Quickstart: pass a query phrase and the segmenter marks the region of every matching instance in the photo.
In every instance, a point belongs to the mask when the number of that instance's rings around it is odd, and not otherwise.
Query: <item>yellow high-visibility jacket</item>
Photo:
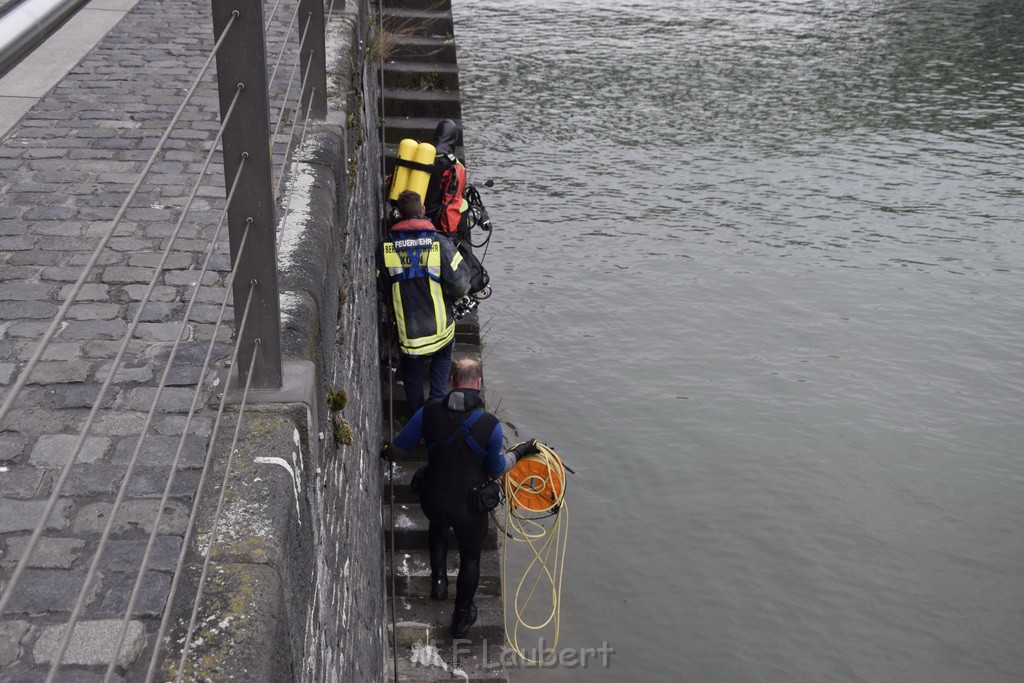
[[[409,355],[430,355],[454,339],[455,323],[451,310],[453,301],[467,294],[470,284],[469,269],[453,243],[435,230],[432,222],[424,218],[412,218],[395,224],[377,252],[377,274],[379,291],[390,298],[397,324],[400,351]]]

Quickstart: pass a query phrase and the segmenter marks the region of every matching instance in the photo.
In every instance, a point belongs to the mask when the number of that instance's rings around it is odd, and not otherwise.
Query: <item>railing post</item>
[[[301,48],[300,60],[304,87],[301,99],[300,121],[308,110],[310,119],[325,119],[327,114],[326,81],[325,26],[324,0],[299,0],[299,17],[300,31],[306,31],[300,36]]]
[[[228,219],[232,264],[241,259],[233,285],[235,325],[241,340],[237,365],[240,383],[245,383],[256,340],[260,340],[259,356],[253,372],[252,388],[276,389],[281,387],[280,313],[277,277],[276,230],[273,171],[271,152],[263,9],[261,0],[212,0],[215,39],[219,38],[233,16],[237,15],[230,28],[230,33],[216,55],[220,107],[222,121],[240,85],[243,89],[222,139],[226,189],[231,187],[244,158],[242,174],[228,212]],[[252,281],[256,283],[248,321],[244,330],[239,330]],[[238,251],[245,235],[244,253],[240,256]]]

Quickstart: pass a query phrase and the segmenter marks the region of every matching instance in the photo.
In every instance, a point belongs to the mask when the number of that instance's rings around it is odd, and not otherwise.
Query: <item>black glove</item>
[[[382,445],[380,452],[380,458],[387,461],[391,461],[392,457],[390,451],[390,444],[386,442]]]
[[[511,452],[515,454],[517,462],[528,455],[539,453],[540,449],[536,440],[533,438],[514,447]]]

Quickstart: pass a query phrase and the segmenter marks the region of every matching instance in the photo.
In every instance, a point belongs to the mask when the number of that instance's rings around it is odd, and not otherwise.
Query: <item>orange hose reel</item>
[[[519,460],[505,475],[509,504],[521,509],[533,512],[545,512],[551,510],[561,499],[564,488],[565,470],[560,461],[555,458],[558,467],[552,467],[549,461],[533,454]]]

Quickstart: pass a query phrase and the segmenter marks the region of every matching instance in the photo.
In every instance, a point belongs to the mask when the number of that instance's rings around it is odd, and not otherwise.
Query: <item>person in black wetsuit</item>
[[[512,467],[522,457],[539,451],[534,440],[526,441],[507,453],[503,452],[503,438],[501,424],[495,416],[485,411],[479,394],[482,386],[482,368],[478,360],[462,357],[452,367],[452,390],[442,402],[428,404],[416,412],[390,445],[386,445],[382,454],[386,458],[408,452],[422,439],[427,442],[428,462],[420,496],[420,505],[429,522],[428,539],[431,569],[431,597],[436,600],[447,599],[447,530],[452,527],[457,541],[460,559],[455,607],[452,617],[453,637],[462,638],[476,619],[477,611],[473,601],[479,581],[480,557],[488,527],[488,513],[471,511],[469,504],[470,491],[488,478],[499,476]],[[466,424],[469,432],[460,439],[455,437],[457,427]],[[480,455],[468,445],[471,440],[476,444]]]
[[[464,193],[467,183],[467,172],[465,166],[455,155],[455,149],[461,133],[457,124],[452,119],[443,119],[437,124],[433,140],[436,151],[434,165],[424,198],[425,216],[432,221],[438,231],[455,240],[459,239],[458,231],[463,213],[468,209],[468,203],[464,197]]]

